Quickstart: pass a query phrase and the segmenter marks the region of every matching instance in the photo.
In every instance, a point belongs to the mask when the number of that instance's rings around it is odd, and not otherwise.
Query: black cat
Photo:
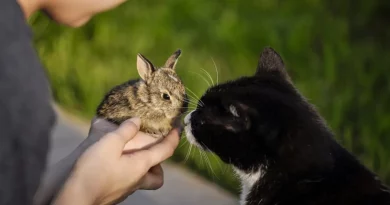
[[[314,107],[297,91],[287,73],[282,58],[271,48],[266,48],[261,55],[255,76],[245,77],[209,88],[198,103],[197,109],[186,116],[185,121],[187,140],[201,148],[215,153],[225,162],[232,165],[240,177],[243,185],[241,200],[241,205],[375,205],[390,204],[390,189],[384,185],[377,176],[364,166],[351,154],[334,140],[333,134]]]

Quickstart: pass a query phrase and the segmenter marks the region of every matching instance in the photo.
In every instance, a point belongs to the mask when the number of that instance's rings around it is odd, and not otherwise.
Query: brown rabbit
[[[146,58],[140,54],[137,55],[137,69],[141,79],[131,80],[115,87],[107,93],[97,109],[97,116],[104,118],[116,124],[119,124],[132,117],[139,117],[142,122],[140,130],[156,137],[161,137],[166,136],[173,127],[175,123],[179,122],[179,118],[187,109],[187,96],[185,91],[185,87],[181,80],[175,72],[175,67],[178,59],[181,54],[180,48],[170,56],[163,67],[157,68]]]

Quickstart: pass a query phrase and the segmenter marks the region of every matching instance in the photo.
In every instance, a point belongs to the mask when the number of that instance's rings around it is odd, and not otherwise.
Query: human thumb
[[[140,118],[132,118],[123,122],[117,129],[112,132],[108,133],[107,135],[103,137],[102,141],[106,141],[106,139],[110,145],[116,147],[112,149],[124,150],[123,149],[127,142],[134,138],[138,132],[140,128],[141,122]]]

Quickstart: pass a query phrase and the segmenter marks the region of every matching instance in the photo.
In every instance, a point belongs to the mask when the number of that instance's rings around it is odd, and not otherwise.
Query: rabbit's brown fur
[[[106,95],[97,110],[97,115],[106,119],[116,124],[119,124],[132,117],[140,117],[142,122],[140,130],[153,135],[157,137],[161,137],[167,135],[179,118],[187,109],[187,98],[184,85],[178,76],[175,71],[175,65],[181,53],[180,49],[169,57],[164,66],[157,68],[148,60],[139,53],[137,57],[137,69],[142,79],[131,80],[115,87]],[[164,94],[169,95],[169,99],[164,99]]]

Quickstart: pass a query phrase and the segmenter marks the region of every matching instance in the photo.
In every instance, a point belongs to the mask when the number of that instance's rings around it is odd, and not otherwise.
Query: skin
[[[66,25],[72,27],[79,27],[83,25],[89,21],[96,14],[115,8],[127,0],[68,0],[17,0],[23,11],[25,15],[26,19],[36,12],[42,10],[48,15],[55,21],[60,24]]]
[[[179,142],[179,132],[176,128],[166,137],[160,141],[155,141],[156,139],[144,133],[139,132],[140,122],[139,118],[133,118],[121,124],[119,128],[105,135],[97,142],[85,151],[83,155],[79,158],[71,175],[65,184],[54,204],[60,205],[64,204],[78,204],[82,205],[97,204],[111,204],[121,202],[129,195],[139,189],[153,190],[160,188],[163,184],[163,171],[159,163],[171,157]]]
[[[160,163],[171,156],[179,143],[179,129],[173,129],[165,138],[160,141],[144,133],[139,132],[140,122],[139,118],[132,118],[122,123],[119,127],[111,124],[101,119],[93,119],[89,136],[71,154],[49,169],[43,178],[34,200],[34,205],[47,204],[54,199],[54,204],[77,204],[81,205],[100,204],[113,204],[122,201],[129,195],[139,189],[159,189],[163,184],[163,173]],[[96,14],[115,8],[126,0],[17,0],[23,11],[26,19],[36,12],[43,11],[52,18],[55,22],[72,27],[79,27],[85,24]]]

